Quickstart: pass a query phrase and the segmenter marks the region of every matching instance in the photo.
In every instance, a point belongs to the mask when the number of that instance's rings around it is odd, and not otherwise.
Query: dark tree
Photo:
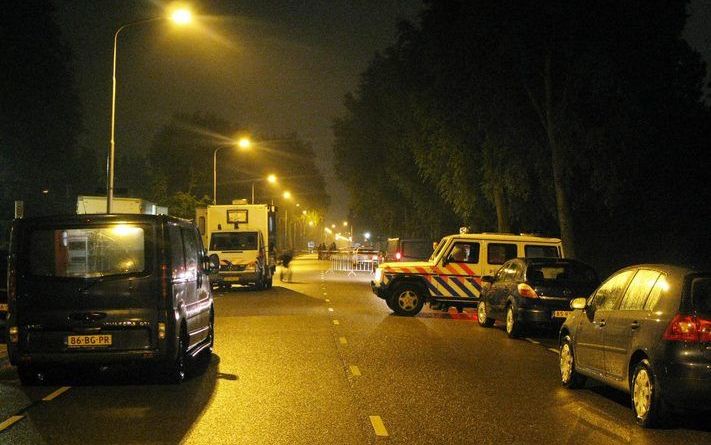
[[[12,217],[12,200],[24,200],[27,214],[72,211],[76,193],[84,185],[76,174],[78,164],[89,165],[92,161],[77,155],[77,138],[81,130],[80,103],[75,89],[69,48],[63,42],[53,15],[53,8],[49,2],[23,1],[6,6],[0,16],[0,59],[4,62],[0,73],[0,209],[1,219]]]

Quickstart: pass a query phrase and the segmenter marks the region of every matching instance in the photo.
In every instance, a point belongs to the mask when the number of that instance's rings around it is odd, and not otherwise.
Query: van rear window
[[[224,251],[247,250],[257,250],[258,235],[257,232],[222,232],[218,233],[212,233],[210,241],[210,251]]]
[[[138,226],[123,224],[105,227],[63,228],[41,229],[33,230],[28,237],[29,245],[27,249],[29,272],[35,276],[88,278],[145,272],[146,266],[146,238],[144,229]]]

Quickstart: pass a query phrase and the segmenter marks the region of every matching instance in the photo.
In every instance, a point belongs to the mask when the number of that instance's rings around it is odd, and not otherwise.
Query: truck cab
[[[425,261],[384,263],[377,268],[371,286],[374,294],[385,301],[389,308],[399,315],[413,316],[420,312],[426,302],[434,309],[448,310],[451,306],[461,311],[465,307],[474,307],[478,302],[482,287],[481,276],[492,275],[509,259],[520,257],[546,257],[563,258],[563,251],[560,239],[525,235],[477,233],[479,234],[460,234],[445,236],[439,243],[429,259]]]

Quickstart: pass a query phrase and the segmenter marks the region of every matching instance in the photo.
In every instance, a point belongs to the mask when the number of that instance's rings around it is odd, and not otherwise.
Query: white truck
[[[248,285],[258,290],[271,287],[276,265],[277,224],[275,207],[267,204],[247,204],[237,201],[229,205],[212,205],[196,208],[195,222],[198,227],[209,255],[216,254],[220,257],[219,273],[211,278],[213,285],[228,289],[234,285]]]
[[[127,214],[168,214],[168,207],[159,206],[149,201],[140,198],[122,197],[114,197],[112,201],[112,213]],[[106,213],[107,207],[107,201],[106,196],[97,196],[79,195],[77,198],[77,214],[99,214]]]

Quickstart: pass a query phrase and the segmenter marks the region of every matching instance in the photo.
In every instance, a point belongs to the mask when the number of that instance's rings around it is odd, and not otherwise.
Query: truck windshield
[[[257,232],[223,232],[219,233],[212,233],[210,241],[210,251],[224,251],[247,250],[257,250],[258,235]]]
[[[37,229],[29,232],[26,254],[30,274],[37,276],[56,277],[91,278],[144,272],[146,268],[146,235],[143,227],[127,224],[122,224],[106,227],[94,227]]]

